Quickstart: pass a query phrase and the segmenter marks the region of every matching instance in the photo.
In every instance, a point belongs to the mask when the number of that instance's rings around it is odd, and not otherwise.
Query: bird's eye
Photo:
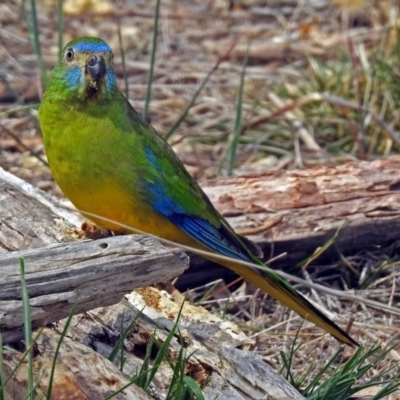
[[[68,61],[72,61],[74,58],[74,52],[72,48],[68,48],[70,49],[67,49],[65,55],[65,59]]]

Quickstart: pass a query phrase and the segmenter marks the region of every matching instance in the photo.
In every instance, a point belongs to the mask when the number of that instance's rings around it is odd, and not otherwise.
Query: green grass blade
[[[20,258],[21,289],[22,301],[23,305],[24,323],[25,345],[29,350],[27,354],[28,362],[28,388],[29,394],[28,399],[34,400],[34,391],[33,368],[33,358],[32,337],[32,333],[31,318],[30,311],[29,298],[26,285],[25,276],[25,263],[23,258]]]
[[[150,384],[159,368],[161,364],[167,353],[169,345],[174,335],[175,330],[173,329],[167,337],[165,342],[164,342],[162,346],[159,347],[159,350],[155,359],[153,363],[153,368],[148,370],[147,378],[143,388],[146,392],[149,388]],[[152,340],[153,343],[156,343],[154,337]]]
[[[388,381],[384,387],[373,397],[369,400],[377,400],[384,399],[388,398],[389,395],[400,389],[400,375],[398,374],[396,379],[392,379]]]
[[[118,34],[118,38],[121,55],[122,69],[123,69],[124,85],[125,96],[128,100],[129,98],[129,88],[127,76],[126,66],[125,57],[125,53],[123,45],[120,22],[119,24],[118,22],[118,28],[117,30]]]
[[[21,105],[20,107],[17,107],[0,113],[0,118],[4,117],[14,112],[21,111],[26,111],[31,121],[39,128],[39,126],[37,118],[31,110],[39,107],[39,104],[32,104],[26,105],[25,102],[18,92],[14,89],[8,80],[4,75],[0,73],[0,81],[5,85],[7,90],[11,93],[17,103]]]
[[[76,301],[71,309],[64,327],[61,334],[53,357],[51,370],[49,380],[47,393],[46,398],[47,400],[51,400],[52,390],[55,372],[56,364],[58,356],[61,346],[63,340],[66,335],[77,307],[78,303],[78,301]]]
[[[45,86],[47,86],[47,82],[48,80],[46,71],[41,51],[41,48],[39,40],[39,33],[37,17],[36,4],[36,0],[30,0],[31,8],[31,16],[30,23],[28,23],[29,31],[31,38],[39,69],[42,80]]]
[[[245,58],[243,62],[241,75],[236,108],[236,114],[233,134],[231,142],[227,154],[228,168],[227,172],[228,176],[232,175],[234,167],[235,167],[236,155],[238,145],[242,127],[242,110],[243,96],[243,92],[245,77],[245,73],[247,65],[248,59],[248,50],[247,50]]]
[[[119,360],[120,367],[120,371],[123,372],[123,368],[126,360],[126,357],[124,357],[124,351],[123,340],[120,340],[122,337],[126,337],[126,334],[128,334],[124,332],[123,325],[124,314],[124,310],[123,310],[121,318],[121,322],[120,327],[121,336],[119,339],[120,345],[119,346],[120,359]]]
[[[172,378],[170,382],[169,389],[165,400],[173,400],[176,398],[182,398],[183,385],[182,382],[182,374],[184,367],[183,347],[181,347],[174,365],[171,360],[170,366],[173,371]]]
[[[293,340],[289,354],[289,358],[287,359],[286,366],[287,371],[286,375],[286,379],[290,381],[290,382],[294,382],[294,379],[291,373],[291,368],[294,357],[294,356],[297,351],[302,345],[302,343],[296,344],[298,337],[298,335],[303,325],[304,321],[305,320],[303,320],[298,329],[296,333],[295,339]]]
[[[155,61],[155,57],[157,48],[158,24],[159,18],[160,0],[157,0],[155,9],[153,29],[152,46],[151,57],[150,62],[150,66],[147,83],[147,89],[146,94],[145,103],[142,115],[146,121],[148,117],[148,112],[151,95],[151,90],[153,78]]]
[[[58,0],[57,5],[57,18],[58,38],[58,43],[59,55],[64,47],[63,42],[64,22],[63,6],[64,2],[63,0],[62,0]]]
[[[109,396],[104,399],[105,400],[109,400],[113,398],[117,395],[125,390],[125,389],[134,384],[137,386],[141,387],[143,386],[138,383],[142,382],[142,378],[147,376],[148,372],[154,368],[154,367],[151,368],[133,377],[130,382],[125,385],[116,391],[114,392]],[[140,369],[143,369],[143,365],[142,368]]]
[[[195,301],[194,304],[195,305],[202,305],[202,302],[206,300],[214,291],[217,287],[219,283],[219,281],[213,283],[200,298],[200,299]]]
[[[9,375],[4,381],[2,387],[5,388],[7,384],[15,373],[19,367],[24,361],[28,354],[33,348],[33,347],[42,333],[43,329],[42,327],[32,341],[31,345],[27,348],[18,362]],[[8,348],[8,350],[15,350],[11,348]]]
[[[187,376],[183,376],[183,384],[190,389],[190,390],[197,400],[204,400],[204,397],[200,387],[199,386],[196,381],[194,381],[191,377]]]
[[[152,379],[153,378],[149,378],[149,374],[153,371],[154,371],[153,377],[154,376],[159,367],[159,365],[155,363],[155,365],[151,368],[149,368],[152,350],[155,343],[153,337],[151,337],[149,342],[146,348],[146,352],[144,360],[140,373],[138,381],[139,386],[143,388],[146,392],[147,391],[149,386]]]
[[[370,369],[376,367],[398,343],[382,352],[380,346],[374,344],[371,348],[367,349],[361,346],[346,363],[334,369],[334,372],[328,373],[327,369],[332,366],[339,353],[335,354],[313,380],[306,389],[302,390],[302,394],[306,396],[308,400],[344,400],[348,398],[363,389],[374,386],[385,384],[385,387],[375,396],[375,400],[386,398],[387,394],[397,390],[400,386],[399,373],[396,378],[389,381],[380,381],[394,367],[384,369],[380,374],[374,375],[365,383],[355,384],[364,377]],[[321,382],[323,374],[329,377],[324,382]]]
[[[165,341],[159,349],[158,353],[155,359],[153,364],[155,368],[151,371],[148,377],[148,381],[146,384],[146,388],[143,390],[147,390],[151,381],[152,381],[161,363],[167,354],[168,348],[173,337],[174,337],[178,324],[183,309],[184,301],[183,301],[180,309],[177,315],[176,321]]]
[[[14,97],[17,103],[22,105],[0,113],[0,119],[18,111],[26,111],[29,117],[35,126],[39,127],[37,117],[33,114],[31,110],[39,107],[39,104],[35,104],[25,105],[24,101],[19,94],[10,84],[5,76],[0,73],[0,81],[3,82],[7,89]],[[19,137],[19,136],[3,125],[0,127],[9,135],[19,144],[32,155],[42,162],[45,165],[49,165],[41,156],[26,145],[23,142]]]
[[[166,358],[167,362],[169,363],[170,367],[173,371],[173,375],[169,386],[169,390],[165,400],[186,399],[193,399],[193,395],[197,400],[204,399],[204,398],[199,385],[190,377],[185,375],[185,368],[188,361],[193,355],[195,351],[191,353],[188,357],[185,357],[185,349],[181,334],[180,333],[178,328],[179,339],[181,347],[175,362],[175,364],[168,355]]]
[[[302,392],[305,395],[313,393],[315,389],[320,383],[321,380],[324,375],[328,371],[330,367],[337,359],[342,351],[343,350],[340,346],[328,361],[312,380],[310,383]]]
[[[169,140],[173,134],[183,121],[186,117],[189,111],[192,107],[203,89],[206,85],[213,74],[218,68],[221,62],[225,59],[225,54],[224,57],[220,57],[216,63],[213,67],[208,73],[197,89],[190,101],[178,119],[165,135],[165,140]],[[228,51],[230,52],[234,46],[230,46],[232,47]]]
[[[169,140],[170,138],[183,121],[186,117],[189,111],[194,104],[197,98],[207,83],[212,74],[214,70],[211,70],[207,75],[198,88],[183,112],[174,124],[169,130],[165,136],[165,140]]]
[[[30,148],[26,145],[24,143],[19,137],[18,135],[9,129],[4,125],[0,123],[0,128],[4,131],[15,140],[16,144],[17,143],[27,151],[33,156],[43,163],[44,165],[48,166],[48,164],[45,159],[43,159],[41,155]]]
[[[146,306],[144,306],[139,312],[134,319],[133,319],[125,330],[123,329],[123,325],[124,313],[122,314],[121,321],[121,333],[120,337],[113,348],[109,356],[108,355],[108,359],[112,362],[116,359],[115,358],[120,351],[121,358],[120,365],[121,373],[122,371],[122,367],[123,367],[122,363],[123,353],[123,343],[127,336],[130,332],[132,330],[133,326],[141,315]]]
[[[7,116],[16,112],[29,110],[34,109],[38,109],[40,104],[38,103],[34,104],[32,104],[22,105],[18,107],[13,108],[8,110],[6,110],[0,113],[0,118],[6,117]],[[0,76],[0,81],[1,79],[1,74]]]
[[[12,86],[9,82],[7,78],[1,73],[0,74],[0,80],[6,87],[6,88],[12,95],[19,104],[24,104],[24,102],[20,95]],[[28,106],[24,109],[29,109],[29,106]]]
[[[219,67],[222,61],[226,60],[238,41],[234,41],[225,53],[221,55],[215,64],[212,68],[208,73],[200,85],[191,99],[189,103],[173,126],[169,130],[166,134],[165,137],[166,140],[169,140],[173,134],[183,121],[186,117],[189,111],[194,104],[198,97],[201,92],[206,85],[213,74]]]

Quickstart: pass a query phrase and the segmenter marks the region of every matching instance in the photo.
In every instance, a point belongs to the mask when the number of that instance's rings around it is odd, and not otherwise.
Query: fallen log
[[[30,300],[32,325],[34,328],[58,321],[68,316],[72,307],[76,302],[76,311],[79,313],[117,303],[134,288],[141,287],[169,280],[181,274],[188,266],[188,257],[183,253],[175,249],[166,249],[153,239],[138,235],[128,235],[97,240],[63,244],[55,244],[40,248],[3,254],[0,258],[0,327],[4,343],[13,342],[23,338],[23,319],[19,263],[20,258],[24,259],[25,267],[25,280]]]
[[[38,248],[51,244],[76,240],[78,238],[77,231],[83,221],[80,216],[60,206],[60,204],[45,193],[19,178],[9,173],[0,167],[0,254],[10,251],[15,251],[30,248]]]
[[[295,265],[310,256],[319,247],[323,245],[337,233],[336,246],[344,254],[353,254],[363,249],[387,245],[397,240],[400,222],[400,155],[371,162],[356,162],[338,166],[327,166],[295,171],[278,171],[250,176],[222,178],[201,183],[203,188],[213,203],[235,230],[261,245],[267,260],[286,253],[284,257],[277,259],[272,265],[282,268]],[[75,240],[73,233],[82,222],[82,218],[60,207],[42,192],[0,169],[0,188],[3,194],[0,200],[0,252],[31,247],[38,247],[61,241]],[[205,271],[204,266],[205,260],[195,255],[191,260],[190,274],[197,274],[199,281]],[[17,195],[21,197],[13,212],[7,208],[14,203]],[[13,185],[20,180],[21,192],[13,192]],[[322,255],[330,258],[335,250],[327,250]],[[51,210],[46,206],[47,202],[51,205]]]
[[[318,260],[322,262],[337,257],[337,250],[346,255],[351,255],[363,250],[387,246],[398,240],[400,229],[400,155],[369,162],[359,162],[349,163],[339,166],[326,166],[294,171],[278,171],[248,176],[222,178],[202,183],[202,187],[216,207],[235,229],[260,245],[264,252],[266,260],[285,254],[274,261],[271,266],[284,269],[291,268],[312,255],[315,251],[336,235],[335,246],[325,250]],[[182,291],[210,280],[210,270],[212,270],[212,280],[229,275],[230,271],[216,265],[210,268],[209,262],[196,255],[191,255],[191,267],[179,280],[177,286]]]

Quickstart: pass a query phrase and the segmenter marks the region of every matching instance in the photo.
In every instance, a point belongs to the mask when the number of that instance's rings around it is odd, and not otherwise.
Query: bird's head
[[[107,43],[100,39],[92,37],[82,37],[69,42],[64,48],[61,54],[60,59],[53,71],[51,77],[51,84],[55,85],[64,92],[64,96],[80,100],[100,98],[106,98],[112,95],[116,89],[116,80],[115,73],[112,66],[113,55],[111,47]]]

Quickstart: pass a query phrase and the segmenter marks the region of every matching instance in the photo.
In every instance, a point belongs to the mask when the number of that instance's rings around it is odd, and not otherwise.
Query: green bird
[[[68,199],[84,214],[101,227],[121,232],[121,224],[143,231],[161,238],[214,254],[230,257],[226,262],[211,255],[206,257],[229,268],[266,293],[348,345],[356,346],[357,342],[315,307],[284,280],[269,270],[254,251],[256,246],[236,233],[214,207],[195,180],[191,177],[168,143],[133,109],[129,102],[117,88],[116,77],[112,66],[113,54],[109,45],[99,38],[84,37],[72,41],[65,46],[58,62],[53,70],[39,110],[39,118],[50,167],[55,180]],[[243,265],[239,261],[245,261],[264,267],[265,271]]]

